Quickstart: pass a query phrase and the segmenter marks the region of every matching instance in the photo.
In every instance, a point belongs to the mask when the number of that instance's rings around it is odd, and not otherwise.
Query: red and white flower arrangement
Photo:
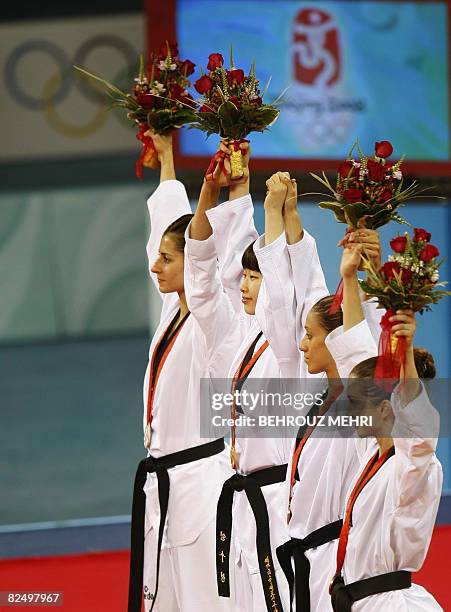
[[[136,174],[141,179],[144,165],[156,168],[159,164],[157,155],[151,137],[145,134],[151,128],[156,134],[166,134],[195,120],[195,115],[194,111],[196,104],[188,90],[190,86],[189,76],[194,73],[195,64],[188,59],[182,61],[179,56],[177,44],[166,42],[161,45],[158,53],[151,54],[146,68],[141,56],[138,78],[136,78],[132,94],[123,91],[104,79],[79,67],[75,66],[81,73],[102,83],[113,100],[111,106],[122,108],[128,111],[127,116],[138,128],[137,138],[142,142],[142,152],[136,163]]]
[[[360,228],[377,229],[393,220],[399,223],[408,223],[397,212],[398,208],[407,200],[419,193],[416,181],[405,188],[401,167],[404,157],[394,164],[387,163],[386,159],[392,155],[393,147],[389,141],[375,142],[375,154],[371,157],[365,156],[357,143],[354,144],[346,160],[339,166],[334,187],[323,171],[321,177],[312,173],[310,174],[329,190],[334,196],[334,201],[323,201],[319,203],[319,207],[333,211],[337,221],[343,223],[354,229]],[[353,159],[352,154],[356,146],[360,156],[359,160]]]
[[[260,90],[260,84],[255,74],[255,64],[252,64],[249,74],[245,75],[244,70],[234,66],[232,51],[230,57],[230,69],[225,69],[223,56],[219,53],[210,54],[207,66],[208,74],[203,74],[194,84],[195,89],[202,96],[196,115],[196,120],[193,127],[206,132],[207,136],[218,133],[229,147],[230,151],[231,174],[232,178],[237,179],[243,177],[242,156],[245,150],[240,146],[251,132],[257,131],[262,132],[275,122],[280,112],[276,105],[277,100],[271,104],[263,104],[263,98],[268,86],[262,94]],[[218,164],[223,169],[225,152],[220,150],[212,159],[206,175],[207,179],[212,177]]]
[[[413,237],[407,232],[392,239],[390,243],[393,252],[378,271],[371,262],[367,262],[367,280],[359,280],[360,286],[366,294],[377,298],[380,307],[387,310],[381,321],[382,331],[380,340],[379,353],[381,358],[378,362],[375,378],[382,379],[398,379],[400,368],[405,358],[405,339],[392,336],[390,318],[398,310],[410,309],[416,312],[423,313],[445,296],[450,296],[451,292],[440,288],[446,286],[446,282],[439,283],[439,268],[444,260],[437,260],[440,254],[438,248],[430,243],[431,235],[426,229],[414,228]]]

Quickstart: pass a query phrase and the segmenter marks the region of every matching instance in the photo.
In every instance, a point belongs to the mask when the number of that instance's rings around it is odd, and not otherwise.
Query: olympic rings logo
[[[135,49],[127,40],[112,34],[105,34],[92,37],[83,42],[75,53],[73,59],[59,46],[53,42],[42,39],[29,40],[15,47],[6,60],[4,71],[4,80],[6,89],[17,104],[29,110],[41,111],[49,124],[59,133],[70,138],[82,138],[88,136],[102,127],[108,119],[108,115],[105,103],[105,94],[101,93],[91,82],[74,74],[73,65],[86,66],[91,53],[98,48],[111,48],[119,52],[125,60],[125,66],[115,77],[114,82],[129,81],[136,74],[137,62],[137,53]],[[50,57],[57,65],[57,72],[43,83],[41,96],[32,95],[24,90],[19,81],[18,74],[18,67],[29,55],[37,52],[44,53]],[[83,125],[69,122],[61,116],[56,107],[70,94],[72,87],[76,88],[82,96],[92,102],[98,107],[92,117]],[[113,114],[117,117],[121,117],[117,113]]]

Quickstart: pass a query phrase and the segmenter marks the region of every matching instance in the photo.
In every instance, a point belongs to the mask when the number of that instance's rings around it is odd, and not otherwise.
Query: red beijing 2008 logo
[[[327,13],[318,9],[308,8],[299,12],[295,20],[293,32],[294,64],[294,72],[295,80],[301,84],[313,86],[318,85],[332,86],[339,80],[341,72],[341,57],[338,30],[333,18]]]

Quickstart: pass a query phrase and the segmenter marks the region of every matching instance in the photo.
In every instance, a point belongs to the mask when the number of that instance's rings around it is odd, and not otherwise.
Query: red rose
[[[401,271],[401,282],[404,284],[406,284],[410,282],[412,278],[412,271],[409,269],[404,269],[404,267]]]
[[[244,71],[241,69],[235,69],[227,72],[227,80],[229,85],[232,85],[234,82],[240,84],[244,83],[245,75],[244,76]]]
[[[387,262],[383,265],[381,270],[387,280],[390,280],[395,278],[395,274],[393,273],[399,273],[401,268],[398,262],[390,261],[391,262]]]
[[[402,236],[398,236],[390,241],[390,248],[397,253],[404,253],[406,249],[407,241],[406,237]]]
[[[187,59],[181,64],[180,69],[182,75],[187,76],[191,75],[194,73],[195,65],[194,63]]]
[[[386,158],[390,156],[393,152],[393,148],[390,142],[388,141],[381,141],[375,143],[375,152],[377,157]]]
[[[178,55],[178,44],[175,42],[170,42],[166,41],[163,43],[161,43],[159,50],[159,54],[164,57],[166,58],[168,55],[168,48],[169,50],[172,58],[173,58]]]
[[[232,96],[230,98],[229,96],[229,101],[233,103],[237,108],[241,108],[242,104],[241,100],[238,97]]]
[[[137,92],[135,95],[137,101],[140,106],[141,106],[146,110],[147,110],[152,108],[154,104],[156,99],[152,94],[145,92]]]
[[[338,171],[341,177],[344,179],[354,174],[354,166],[352,162],[350,161],[345,161],[339,166]]]
[[[431,233],[430,233],[425,230],[421,228],[414,228],[414,234],[413,241],[416,242],[421,242],[419,241],[425,242],[429,242],[431,238]]]
[[[362,201],[363,191],[358,189],[348,189],[344,191],[343,195],[347,202],[350,203],[355,203],[360,202]]]
[[[380,182],[384,177],[384,166],[380,163],[369,158],[367,164],[369,178],[373,181]]]
[[[378,196],[378,198],[379,202],[384,203],[385,203],[390,200],[393,196],[393,191],[390,187],[386,187],[381,190],[381,191]]]
[[[429,244],[427,244],[422,250],[419,254],[419,258],[424,262],[428,262],[439,255],[440,254],[438,248],[433,245]]]
[[[207,65],[207,69],[210,71],[213,71],[222,66],[224,62],[223,56],[219,53],[214,53],[209,55],[209,61]]]
[[[185,88],[184,88],[180,85],[178,83],[174,83],[171,87],[170,92],[170,96],[172,99],[179,100],[182,98],[186,97],[187,94]]]
[[[199,109],[199,112],[204,113],[210,112],[210,113],[214,111],[208,106],[204,105]]]
[[[202,75],[195,83],[194,86],[198,93],[203,94],[204,94],[211,90],[214,84],[211,78],[206,75]]]

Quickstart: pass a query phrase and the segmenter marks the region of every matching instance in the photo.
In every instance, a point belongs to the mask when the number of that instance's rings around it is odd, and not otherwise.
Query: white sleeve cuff
[[[206,211],[206,215],[210,221],[214,221],[218,217],[220,218],[224,212],[224,208],[227,207],[227,212],[237,212],[243,209],[253,205],[252,198],[249,193],[241,197],[234,200],[224,202]]]
[[[411,437],[425,439],[437,438],[439,434],[440,424],[440,419],[439,414],[431,403],[424,384],[420,381],[421,390],[417,397],[411,402],[405,406],[401,405],[400,391],[401,381],[394,390],[391,397],[391,403],[395,419],[395,423],[392,434],[393,438],[402,438]],[[407,380],[404,384],[413,384],[414,380]]]
[[[216,250],[213,235],[204,240],[197,240],[189,237],[190,225],[186,228],[185,236],[186,252],[189,258],[193,260],[205,260],[213,258],[216,258]]]
[[[265,234],[259,237],[254,244],[254,251],[257,258],[259,262],[275,257],[282,256],[286,246],[286,241],[285,232],[283,232],[271,243],[265,246]]]
[[[347,331],[343,331],[343,325],[334,330],[326,337],[325,342],[328,349],[336,363],[341,377],[347,378],[355,365],[366,359],[377,355],[377,347],[367,323],[365,319]]]
[[[288,244],[287,247],[290,254],[297,257],[309,254],[311,249],[315,244],[315,240],[311,234],[307,230],[303,229],[303,238],[297,242],[293,244]]]

